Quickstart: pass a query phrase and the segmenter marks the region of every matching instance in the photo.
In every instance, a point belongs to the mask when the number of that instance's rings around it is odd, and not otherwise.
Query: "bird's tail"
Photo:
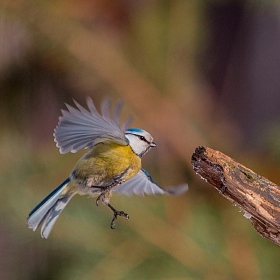
[[[62,211],[68,203],[75,193],[73,192],[66,192],[66,188],[70,181],[70,178],[68,178],[52,192],[41,202],[31,211],[28,217],[27,222],[28,227],[35,231],[38,227],[38,226],[42,225],[41,230],[41,236],[47,239],[55,223]]]

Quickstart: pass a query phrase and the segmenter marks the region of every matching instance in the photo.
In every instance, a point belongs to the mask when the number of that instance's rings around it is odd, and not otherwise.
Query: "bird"
[[[27,226],[34,231],[41,225],[41,237],[47,239],[55,223],[63,210],[75,194],[86,195],[92,197],[96,197],[96,204],[98,207],[100,201],[111,209],[113,213],[113,217],[110,226],[114,230],[116,220],[119,216],[129,219],[129,215],[123,211],[116,210],[109,202],[113,192],[120,193],[127,195],[162,194],[171,194],[176,195],[181,194],[188,189],[188,184],[182,184],[177,187],[163,189],[155,182],[147,171],[141,167],[141,159],[151,148],[156,147],[154,140],[150,133],[141,128],[129,127],[131,120],[129,116],[122,125],[120,121],[123,104],[122,100],[117,102],[111,116],[111,102],[107,97],[101,104],[100,114],[89,96],[86,100],[88,109],[86,109],[74,100],[75,107],[65,104],[68,110],[62,109],[62,114],[59,118],[58,124],[54,130],[54,140],[61,154],[70,153],[75,153],[83,149],[90,149],[87,153],[79,159],[68,178],[65,180],[44,199],[29,213],[27,220]]]

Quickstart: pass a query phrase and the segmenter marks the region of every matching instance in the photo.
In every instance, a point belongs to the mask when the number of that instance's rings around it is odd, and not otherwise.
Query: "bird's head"
[[[153,141],[153,139],[151,135],[146,131],[142,129],[138,128],[130,128],[125,131],[125,137],[127,138],[128,142],[132,149],[134,153],[140,157],[141,157],[148,152],[148,150],[152,147],[156,147],[156,145]]]

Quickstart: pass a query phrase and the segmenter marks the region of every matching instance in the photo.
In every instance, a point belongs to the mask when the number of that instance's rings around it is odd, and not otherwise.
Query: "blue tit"
[[[164,190],[155,183],[147,172],[141,168],[141,159],[151,148],[156,146],[151,135],[145,130],[138,128],[128,128],[129,123],[128,119],[123,125],[120,125],[120,116],[122,105],[121,101],[116,105],[112,117],[110,115],[110,103],[107,99],[102,103],[101,110],[101,114],[97,111],[92,100],[88,97],[87,102],[88,110],[84,108],[74,100],[77,109],[66,104],[68,110],[63,110],[57,126],[54,131],[54,139],[58,148],[62,154],[70,152],[74,153],[82,149],[89,149],[89,151],[79,160],[68,178],[52,192],[30,212],[27,221],[27,226],[35,231],[41,224],[41,235],[44,239],[48,237],[56,221],[64,208],[75,194],[84,195],[88,195],[96,198],[96,205],[100,201],[111,209],[113,213],[113,217],[111,221],[111,228],[114,229],[117,217],[122,216],[129,220],[129,216],[125,212],[116,210],[110,203],[110,199],[113,192],[122,193],[128,195],[135,194],[139,195],[148,194],[180,194],[187,190],[187,184],[183,184],[176,188]]]

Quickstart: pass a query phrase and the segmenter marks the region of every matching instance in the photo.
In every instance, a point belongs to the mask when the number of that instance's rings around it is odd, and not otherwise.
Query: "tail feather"
[[[60,198],[57,201],[52,207],[49,211],[44,218],[43,223],[41,229],[41,236],[44,238],[48,238],[49,235],[55,223],[62,211],[68,203],[72,197],[73,197],[74,193],[70,194],[67,194],[67,195]]]
[[[28,227],[35,231],[42,223],[41,232],[41,236],[47,239],[57,219],[74,194],[75,193],[69,193],[61,194],[65,189],[70,181],[70,178],[68,178],[51,193],[40,203],[31,211],[28,217],[27,222]]]

